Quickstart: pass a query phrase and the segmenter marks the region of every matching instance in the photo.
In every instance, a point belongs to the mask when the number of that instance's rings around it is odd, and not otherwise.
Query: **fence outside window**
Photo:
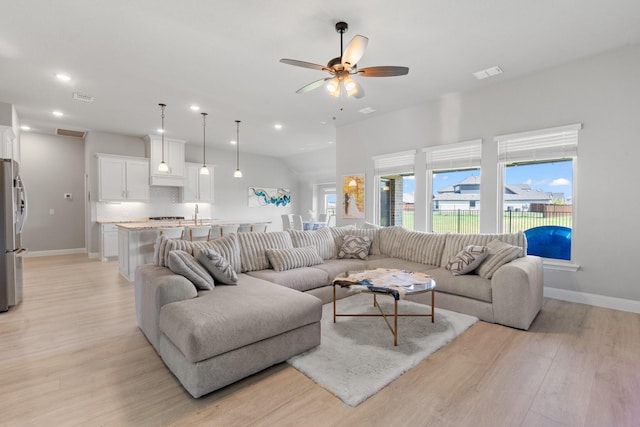
[[[566,205],[553,208],[554,205],[544,205],[549,207],[538,211],[521,211],[505,210],[503,216],[503,231],[506,233],[514,233],[520,231],[524,231],[534,227],[549,225],[554,225],[572,228],[572,215],[570,207]],[[432,226],[433,232],[474,233],[480,233],[479,210],[438,210],[432,212]]]

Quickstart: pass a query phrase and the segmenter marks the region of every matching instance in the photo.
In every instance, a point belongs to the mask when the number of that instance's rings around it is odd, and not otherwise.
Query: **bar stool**
[[[267,224],[265,223],[257,223],[252,225],[251,230],[253,232],[266,232],[267,228]]]
[[[251,232],[251,224],[240,224],[238,227],[237,232]]]
[[[209,240],[213,240],[218,239],[222,237],[222,233],[220,225],[211,225],[211,229],[210,233]]]
[[[187,227],[186,232],[187,230],[187,235],[190,241],[207,241],[210,239],[211,231],[211,226],[195,226],[193,227]]]
[[[183,237],[185,228],[183,227],[171,227],[169,228],[159,228],[158,231],[158,236],[166,236],[167,238],[176,239],[182,239]]]
[[[236,233],[238,232],[239,224],[229,224],[225,225],[220,225],[221,231],[221,236],[224,236],[230,234]]]

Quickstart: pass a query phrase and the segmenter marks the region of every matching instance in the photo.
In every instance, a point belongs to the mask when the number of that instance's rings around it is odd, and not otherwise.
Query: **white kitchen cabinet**
[[[101,224],[101,247],[100,259],[104,261],[108,260],[110,258],[118,256],[118,230],[116,224]]]
[[[185,141],[167,138],[164,139],[164,160],[168,167],[168,171],[162,172],[157,169],[163,157],[162,152],[162,137],[154,135],[146,135],[145,139],[147,143],[147,154],[150,159],[150,182],[152,186],[176,186],[180,187],[184,186],[185,176]]]
[[[213,195],[214,185],[214,166],[208,166],[209,170],[209,175],[201,175],[200,172],[201,164],[191,163],[185,163],[185,184],[183,188],[181,188],[181,201],[184,202],[207,203],[213,203],[214,199]]]
[[[98,155],[98,182],[99,192],[98,197],[99,201],[146,201],[150,199],[149,178],[149,159],[133,158],[118,156],[112,156]]]

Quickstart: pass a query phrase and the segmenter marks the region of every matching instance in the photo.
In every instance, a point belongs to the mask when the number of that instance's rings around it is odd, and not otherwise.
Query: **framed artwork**
[[[271,207],[288,206],[291,202],[291,194],[289,189],[278,188],[248,187],[248,207]]]
[[[343,218],[365,218],[365,174],[355,174],[353,175],[347,175],[343,176],[342,198],[343,198]]]

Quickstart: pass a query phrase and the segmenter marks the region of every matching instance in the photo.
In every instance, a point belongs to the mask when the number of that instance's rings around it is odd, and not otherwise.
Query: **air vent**
[[[481,80],[486,78],[495,76],[503,73],[503,71],[499,66],[495,66],[482,70],[478,71],[472,74],[479,80]]]
[[[76,92],[74,92],[73,95],[73,99],[78,100],[84,102],[92,103],[94,101],[94,97],[89,95]]]
[[[85,137],[86,133],[87,132],[64,129],[58,129],[60,128],[56,129],[56,135],[70,137],[79,138],[83,139]]]

